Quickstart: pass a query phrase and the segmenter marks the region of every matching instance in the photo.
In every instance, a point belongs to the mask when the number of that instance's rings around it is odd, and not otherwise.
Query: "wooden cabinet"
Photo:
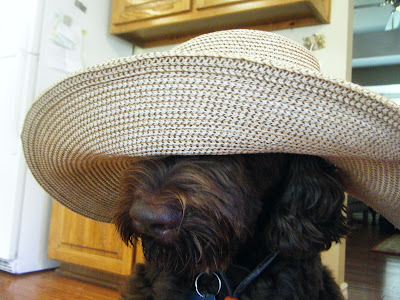
[[[330,0],[112,0],[112,10],[110,32],[131,41],[140,46],[144,47],[181,42],[199,34],[218,30],[236,28],[250,28],[266,30],[272,30],[302,26],[328,23],[330,18]]]
[[[159,1],[137,0],[126,0],[122,1],[114,1],[113,14],[115,10],[118,13],[114,13],[113,24],[121,25],[125,23],[142,21],[147,19],[164,17],[170,15],[180,13],[188,12],[191,7],[191,0],[179,0]]]
[[[101,272],[109,273],[111,278],[113,273],[117,279],[131,274],[134,264],[145,261],[139,244],[135,248],[126,246],[120,239],[113,224],[104,223],[92,220],[77,214],[73,212],[64,206],[53,200],[48,249],[48,254],[50,258],[63,262],[62,268],[65,272],[76,273],[78,277],[93,277]],[[90,272],[90,270],[95,270],[98,272]]]

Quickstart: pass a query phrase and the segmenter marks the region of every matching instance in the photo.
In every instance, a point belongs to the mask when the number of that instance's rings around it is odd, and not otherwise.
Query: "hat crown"
[[[172,49],[173,52],[204,54],[211,54],[219,56],[231,56],[235,58],[239,57],[249,60],[255,60],[259,62],[266,62],[281,65],[289,66],[295,69],[306,69],[320,73],[320,67],[318,62],[311,52],[301,45],[287,38],[270,32],[244,29],[236,29],[238,30],[219,31],[199,36],[177,46]]]

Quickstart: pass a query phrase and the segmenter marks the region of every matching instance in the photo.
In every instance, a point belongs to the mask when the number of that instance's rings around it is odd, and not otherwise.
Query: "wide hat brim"
[[[119,201],[119,180],[123,171],[138,157],[168,155],[216,155],[282,152],[321,156],[339,167],[348,192],[382,214],[400,228],[400,107],[389,100],[360,86],[322,74],[308,56],[308,52],[292,54],[300,48],[294,42],[267,32],[233,30],[201,36],[171,51],[134,56],[105,62],[72,75],[50,88],[37,99],[26,116],[22,136],[23,148],[27,163],[37,181],[51,196],[77,213],[106,223],[112,219]],[[262,39],[273,46],[266,50],[264,44],[257,52],[233,51],[211,46],[227,37],[233,36],[242,46],[244,38],[251,45]],[[282,61],[273,56],[262,56],[263,52],[273,53],[283,42],[290,57]]]

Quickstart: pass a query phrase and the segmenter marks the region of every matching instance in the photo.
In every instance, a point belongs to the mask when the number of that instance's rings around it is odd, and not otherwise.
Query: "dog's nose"
[[[182,212],[180,209],[174,208],[161,204],[149,204],[143,201],[135,201],[130,209],[130,213],[135,231],[141,234],[145,234],[150,235],[156,238],[168,241],[168,240],[172,239],[177,235],[179,226],[182,218]]]

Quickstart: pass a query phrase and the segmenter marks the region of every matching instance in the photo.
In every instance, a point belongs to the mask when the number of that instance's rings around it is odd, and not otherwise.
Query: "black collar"
[[[233,292],[230,283],[226,275],[223,271],[218,271],[218,273],[221,277],[226,287],[228,294],[230,297],[238,299],[239,295],[249,286],[251,282],[259,276],[272,262],[276,257],[279,253],[272,253],[266,257],[263,261],[258,264],[256,268],[251,271],[240,283]],[[219,277],[215,274],[213,274],[217,276],[219,281]],[[205,296],[200,295],[203,297]]]

